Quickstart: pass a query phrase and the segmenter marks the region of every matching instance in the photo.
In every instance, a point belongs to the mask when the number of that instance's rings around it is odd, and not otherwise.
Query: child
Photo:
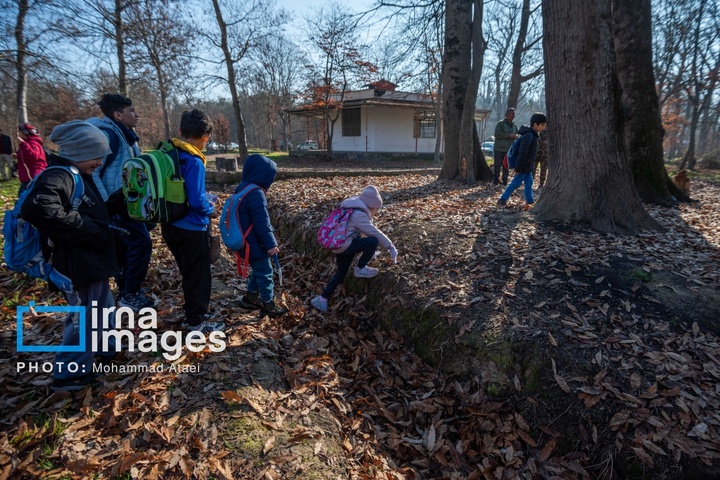
[[[277,164],[267,157],[257,154],[252,154],[246,159],[243,166],[242,181],[234,192],[238,193],[250,184],[258,186],[247,193],[238,207],[240,223],[243,232],[247,233],[245,248],[249,248],[249,260],[252,272],[248,281],[247,291],[240,301],[241,308],[252,310],[260,309],[263,313],[273,318],[288,313],[287,309],[276,304],[274,297],[273,269],[271,261],[271,257],[279,254],[278,244],[273,233],[273,228],[270,222],[266,193],[274,181],[277,171]]]
[[[321,295],[317,296],[310,301],[312,305],[319,310],[325,312],[328,308],[328,300],[346,276],[356,254],[362,253],[354,270],[354,277],[359,278],[372,278],[378,274],[378,269],[366,265],[374,256],[379,244],[389,252],[395,264],[397,260],[397,250],[387,236],[372,224],[372,219],[382,206],[383,202],[378,189],[371,185],[366,187],[358,197],[352,197],[345,200],[341,203],[341,207],[355,209],[348,219],[347,228],[347,239],[343,246],[332,251],[336,256],[337,271],[331,278]]]
[[[182,324],[183,328],[204,333],[224,330],[226,324],[209,320],[214,316],[208,312],[211,293],[211,268],[208,226],[212,215],[216,215],[215,209],[208,200],[205,190],[205,157],[202,153],[212,133],[213,126],[208,116],[198,109],[182,112],[180,124],[180,138],[173,138],[172,142],[178,151],[181,175],[184,180],[187,199],[190,209],[188,214],[179,220],[161,225],[162,237],[175,259],[181,274],[184,303],[185,320]]]
[[[505,206],[507,202],[514,190],[524,183],[524,190],[526,202],[524,209],[526,210],[532,207],[534,200],[532,190],[533,178],[532,174],[535,166],[535,158],[538,147],[538,141],[539,133],[545,130],[546,126],[546,116],[541,113],[534,113],[531,118],[531,128],[523,125],[519,131],[520,137],[517,141],[520,143],[516,146],[517,158],[515,166],[515,176],[502,195],[497,201],[498,205]]]
[[[47,259],[51,253],[54,269],[72,279],[74,291],[66,295],[69,304],[83,306],[86,310],[85,333],[86,347],[83,352],[58,352],[55,357],[53,390],[80,390],[94,381],[93,366],[94,356],[111,357],[116,353],[114,344],[106,351],[93,352],[91,346],[93,302],[96,302],[97,318],[102,318],[102,311],[115,306],[108,279],[117,273],[118,268],[116,260],[113,231],[109,228],[110,217],[100,193],[93,183],[92,174],[102,163],[103,157],[111,151],[107,139],[99,129],[83,121],[75,120],[54,128],[49,139],[59,147],[59,154],[50,156],[50,165],[74,166],[79,172],[84,186],[84,197],[76,211],[68,206],[74,191],[74,179],[69,171],[62,169],[47,169],[38,175],[33,186],[21,206],[22,217],[34,225],[44,239],[50,240],[42,248]],[[63,342],[65,346],[79,345],[79,328],[74,324],[72,315],[65,319]],[[114,317],[111,317],[110,329],[114,329]],[[70,371],[68,365],[76,365],[75,371]]]

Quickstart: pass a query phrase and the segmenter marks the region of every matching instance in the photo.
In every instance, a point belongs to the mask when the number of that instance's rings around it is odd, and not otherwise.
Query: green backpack
[[[176,148],[170,142],[161,142],[155,150],[146,153],[138,157],[126,160],[122,166],[122,189],[128,213],[132,219],[145,222],[160,223],[170,223],[178,220],[189,214],[189,207],[185,190],[184,181],[181,176],[180,169],[181,162]]]

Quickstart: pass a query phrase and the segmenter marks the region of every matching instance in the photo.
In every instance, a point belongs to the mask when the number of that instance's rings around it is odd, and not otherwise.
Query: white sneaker
[[[378,274],[379,270],[372,267],[366,266],[362,268],[354,267],[354,276],[357,278],[372,278]]]

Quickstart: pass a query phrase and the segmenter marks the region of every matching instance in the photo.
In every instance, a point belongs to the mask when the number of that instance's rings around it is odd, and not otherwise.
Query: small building
[[[338,105],[330,110],[329,116],[339,112],[340,116],[334,124],[333,141],[333,153],[341,157],[343,153],[400,153],[431,154],[435,152],[436,137],[441,134],[441,127],[436,120],[435,106],[430,95],[398,91],[395,84],[384,80],[368,84],[366,89],[354,91],[346,91],[343,96],[337,95],[334,100]],[[290,115],[318,119],[326,123],[324,108],[317,106],[303,106],[287,111]],[[475,114],[476,127],[480,138],[484,138],[486,126],[485,122],[491,111],[476,109]],[[326,145],[326,141],[321,141],[321,145]],[[441,143],[441,153],[445,146]]]

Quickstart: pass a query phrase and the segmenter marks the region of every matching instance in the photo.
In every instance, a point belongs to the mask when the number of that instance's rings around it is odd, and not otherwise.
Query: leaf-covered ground
[[[227,254],[214,266],[213,309],[228,322],[228,347],[223,353],[187,353],[171,363],[156,355],[132,353],[120,364],[128,368],[164,362],[163,373],[111,373],[98,386],[75,394],[50,393],[48,373],[17,373],[17,361],[51,361],[52,357],[15,353],[14,305],[47,298],[41,288],[3,270],[0,292],[5,297],[0,356],[1,478],[422,478],[710,478],[718,461],[718,398],[720,375],[717,320],[720,316],[720,210],[717,206],[718,185],[699,182],[693,186],[698,203],[671,210],[647,207],[667,231],[630,237],[603,235],[573,226],[536,224],[531,213],[494,205],[500,192],[489,186],[464,187],[425,176],[307,179],[277,182],[268,193],[281,243],[284,285],[276,290],[292,313],[276,321],[240,311],[235,304],[243,287]],[[331,259],[314,247],[316,226],[341,199],[357,193],[370,182],[381,188],[386,205],[376,222],[399,247],[399,264],[390,266],[386,254],[377,259],[382,274],[369,282],[349,279],[323,315],[307,306],[333,271]],[[158,236],[148,287],[157,298],[161,330],[178,328],[171,323],[182,318],[178,272]],[[39,316],[25,321],[26,336],[36,343],[58,343],[61,325],[53,317]]]

